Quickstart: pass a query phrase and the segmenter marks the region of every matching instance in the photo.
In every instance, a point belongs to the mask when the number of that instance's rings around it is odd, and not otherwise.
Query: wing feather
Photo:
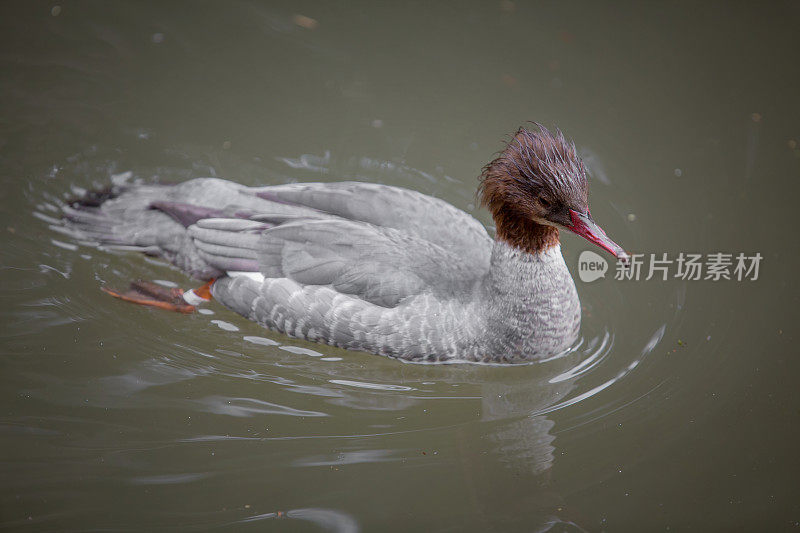
[[[393,307],[405,298],[430,290],[455,292],[471,285],[477,279],[473,265],[466,265],[454,253],[424,239],[390,228],[379,227],[366,223],[331,217],[326,219],[298,219],[272,227],[257,226],[240,219],[222,219],[202,220],[189,228],[189,233],[203,259],[216,268],[228,271],[235,262],[240,271],[243,263],[259,271],[267,278],[284,278],[304,286],[330,286],[338,292],[386,307]]]

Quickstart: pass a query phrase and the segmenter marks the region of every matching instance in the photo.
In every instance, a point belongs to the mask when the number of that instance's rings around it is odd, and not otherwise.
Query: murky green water
[[[506,2],[437,5],[227,4],[4,3],[0,9],[0,178],[2,253],[0,525],[7,530],[527,531],[788,530],[800,527],[798,312],[796,208],[800,170],[800,10],[796,4],[540,5]],[[98,291],[102,283],[121,285],[134,277],[189,283],[180,273],[143,257],[76,246],[48,230],[56,199],[123,173],[164,181],[217,174],[249,184],[355,179],[400,185],[437,195],[489,222],[473,205],[477,174],[511,131],[528,119],[557,125],[575,140],[592,171],[591,213],[616,240],[634,252],[762,253],[758,281],[617,281],[612,278],[577,285],[585,309],[581,343],[571,354],[539,365],[505,368],[466,365],[422,366],[292,340],[263,330],[214,304],[211,315],[184,316],[123,304]],[[562,245],[573,273],[586,242],[565,235]]]

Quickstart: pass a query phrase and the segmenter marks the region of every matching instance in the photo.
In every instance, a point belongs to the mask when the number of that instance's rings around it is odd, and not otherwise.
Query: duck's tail
[[[66,199],[61,206],[62,216],[62,224],[53,228],[57,232],[68,235],[84,244],[133,250],[158,254],[156,233],[151,230],[153,215],[149,213],[151,203],[159,198],[165,186],[145,186],[125,187],[112,185],[104,188],[89,190],[78,196]]]
[[[141,252],[161,258],[196,278],[206,280],[222,276],[223,272],[208,263],[201,255],[187,228],[201,219],[220,217],[243,217],[241,186],[213,178],[201,178],[174,185],[124,184],[88,191],[61,204],[62,220],[54,229],[86,245]]]

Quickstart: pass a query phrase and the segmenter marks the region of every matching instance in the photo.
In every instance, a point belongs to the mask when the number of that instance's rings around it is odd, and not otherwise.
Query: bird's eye
[[[541,198],[540,197],[539,201],[542,207],[547,208],[545,209],[550,208],[551,204],[547,199]]]

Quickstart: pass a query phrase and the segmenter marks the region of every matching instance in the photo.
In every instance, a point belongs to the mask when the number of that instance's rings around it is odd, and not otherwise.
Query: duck
[[[568,350],[580,333],[581,307],[576,287],[561,252],[559,229],[575,233],[624,261],[627,255],[594,221],[589,210],[586,168],[574,144],[561,133],[534,122],[534,127],[520,127],[480,173],[477,195],[480,205],[489,210],[495,226],[494,237],[476,218],[441,199],[402,187],[355,181],[248,186],[218,178],[197,178],[175,184],[118,183],[63,202],[60,230],[83,243],[139,252],[160,258],[205,284],[197,290],[168,289],[152,282],[136,281],[125,291],[102,287],[107,293],[127,301],[190,313],[209,298],[268,329],[299,339],[415,362],[435,363],[462,362],[505,364],[538,362]]]

